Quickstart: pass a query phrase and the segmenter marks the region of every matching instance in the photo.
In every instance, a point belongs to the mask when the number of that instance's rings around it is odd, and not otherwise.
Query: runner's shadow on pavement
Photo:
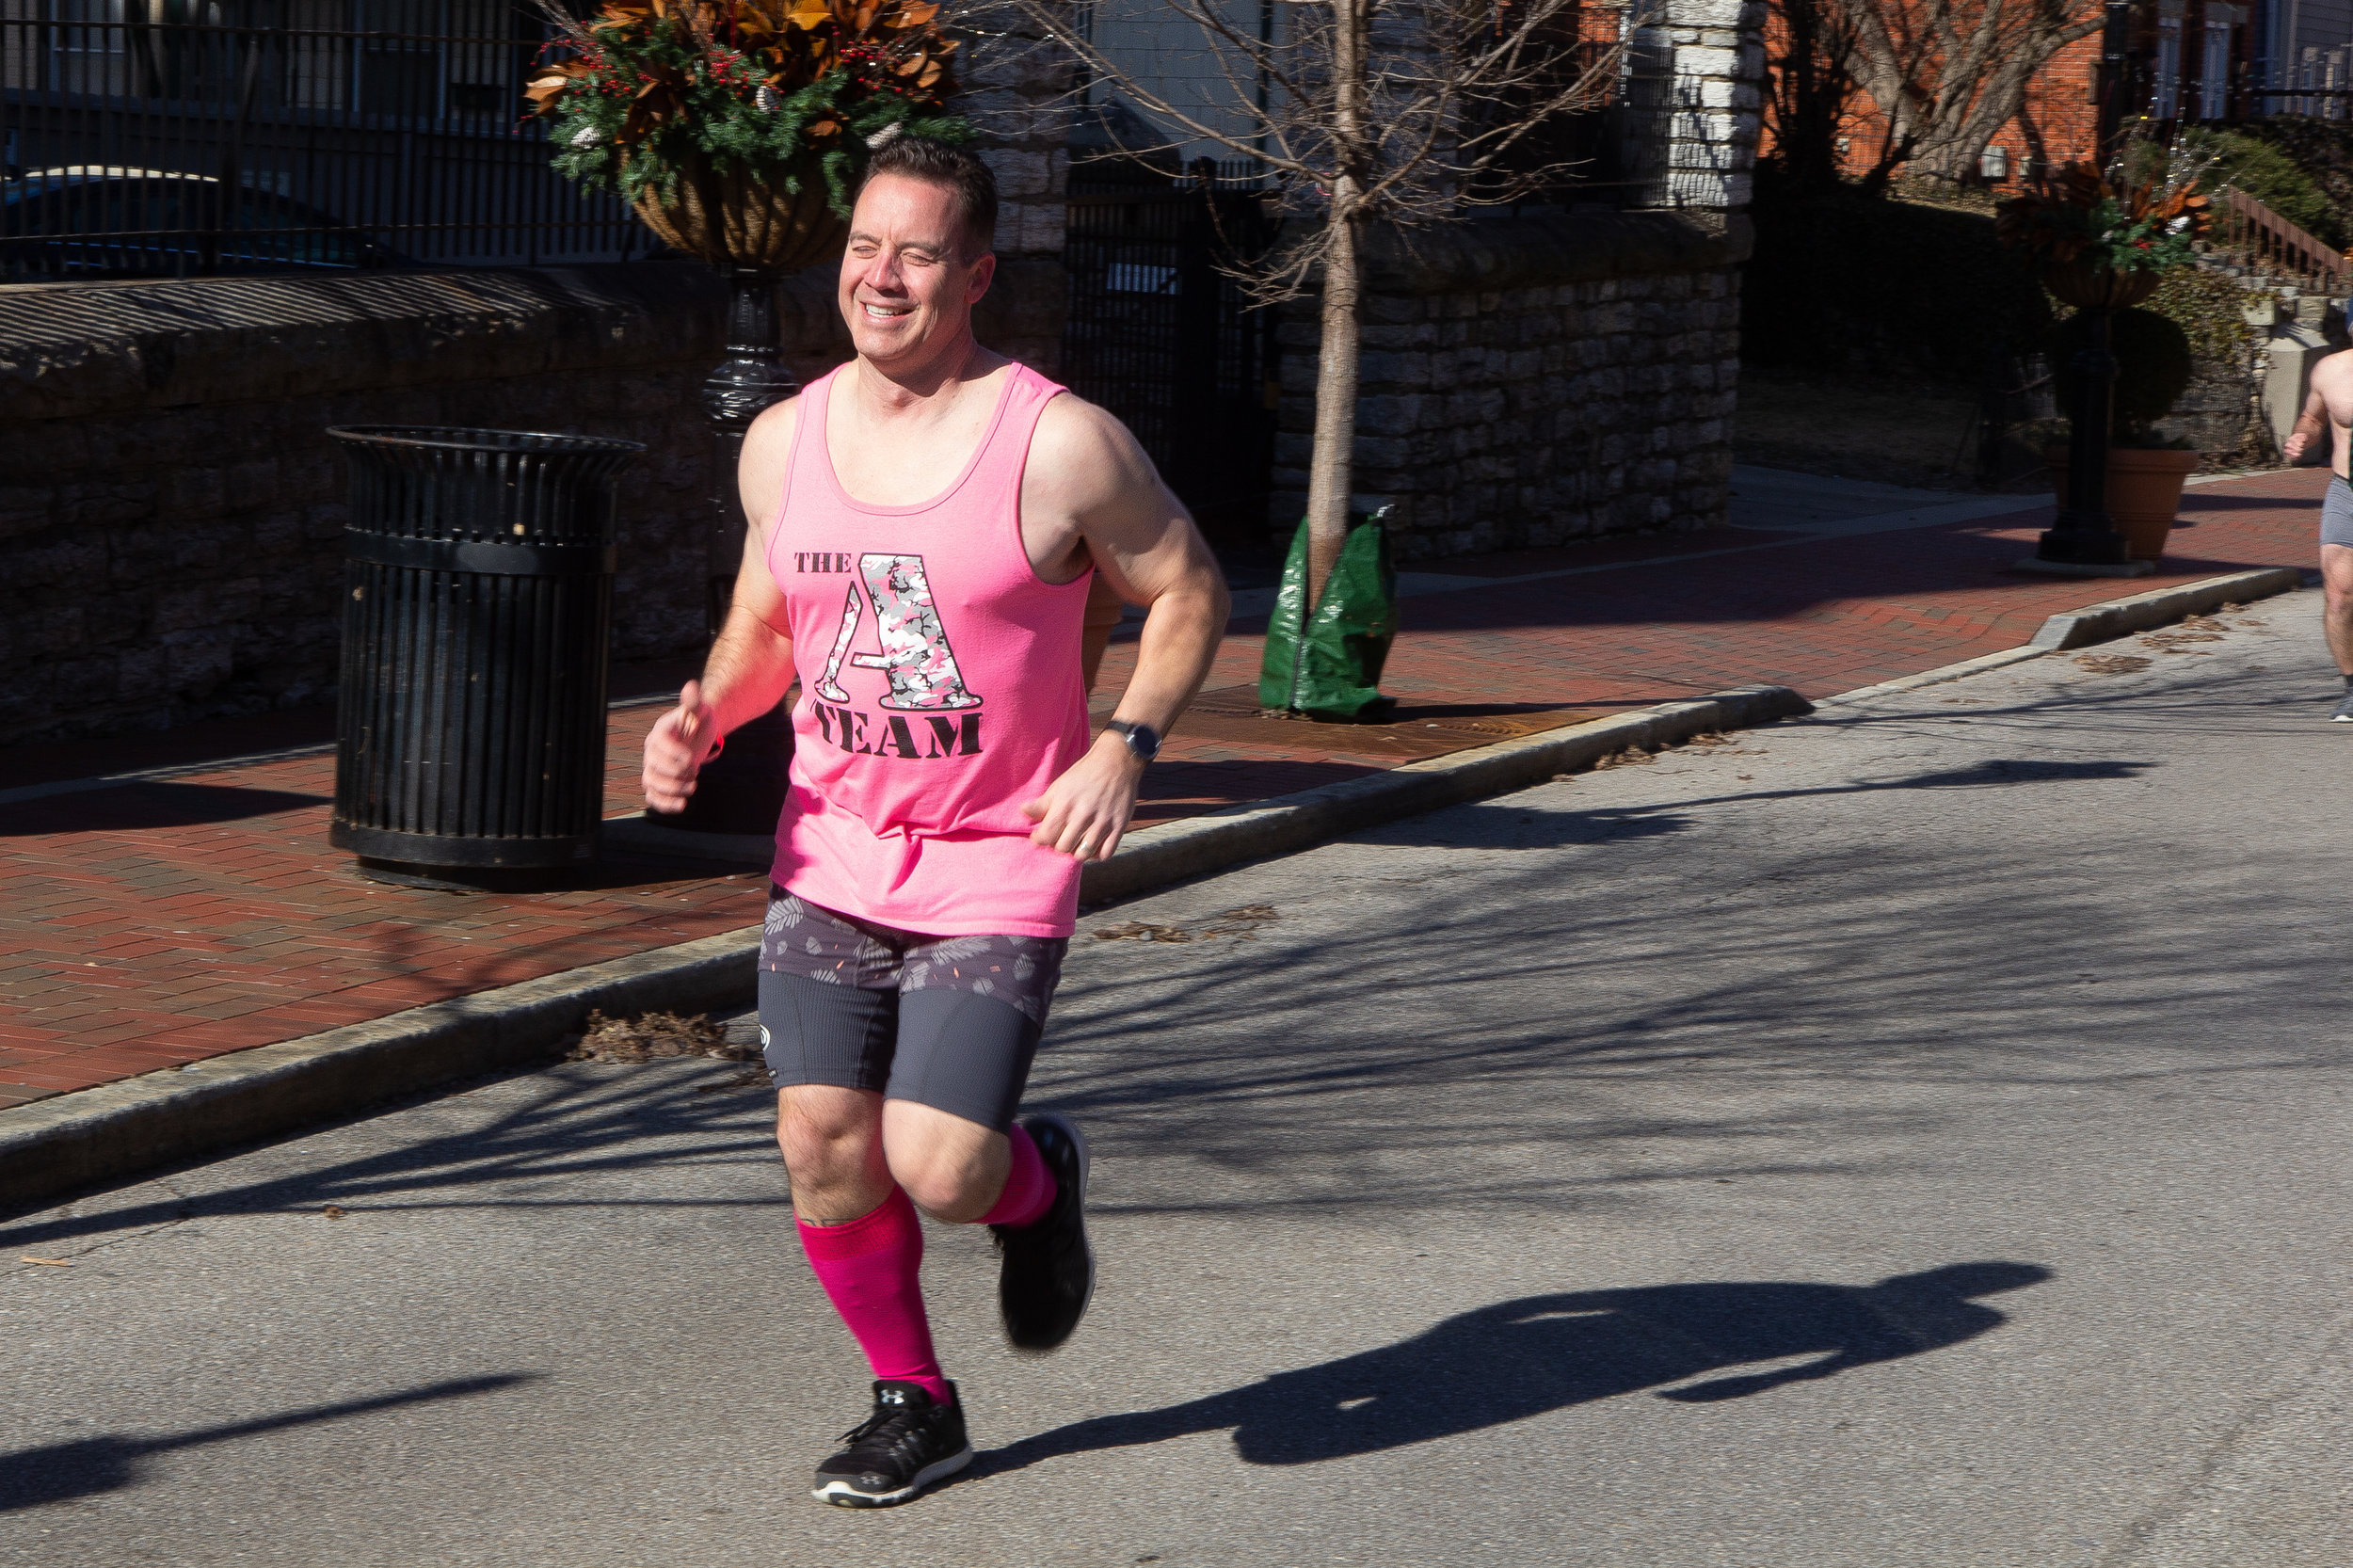
[[[2011,1261],[1976,1261],[1892,1277],[1867,1287],[1786,1282],[1696,1283],[1527,1297],[1458,1316],[1401,1343],[1271,1377],[1245,1387],[1169,1407],[1077,1422],[980,1456],[974,1475],[1002,1473],[1059,1456],[1151,1443],[1229,1427],[1242,1460],[1258,1464],[1307,1464],[1375,1452],[1492,1427],[1566,1407],[1649,1389],[1684,1405],[1721,1402],[1957,1344],[2005,1323],[2006,1315],[1974,1299],[2051,1278],[2045,1266]],[[1801,1356],[1798,1365],[1748,1372],[1734,1369]]]
[[[152,1438],[133,1438],[107,1434],[0,1455],[0,1513],[121,1489],[138,1483],[140,1462],[151,1455],[392,1408],[488,1392],[535,1380],[538,1373],[507,1373],[451,1381],[374,1398],[307,1408],[258,1419]]]

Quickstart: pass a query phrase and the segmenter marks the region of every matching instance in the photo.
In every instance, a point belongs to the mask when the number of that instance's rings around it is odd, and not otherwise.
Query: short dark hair
[[[968,253],[974,258],[992,250],[998,212],[998,199],[993,172],[978,155],[966,148],[903,133],[890,137],[872,152],[865,171],[866,182],[887,173],[946,186],[957,200]]]

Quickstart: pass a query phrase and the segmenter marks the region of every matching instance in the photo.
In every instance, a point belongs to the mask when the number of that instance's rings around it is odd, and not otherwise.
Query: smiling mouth
[[[862,303],[862,308],[869,319],[886,321],[901,319],[912,313],[911,307],[891,307],[880,306],[871,303]]]

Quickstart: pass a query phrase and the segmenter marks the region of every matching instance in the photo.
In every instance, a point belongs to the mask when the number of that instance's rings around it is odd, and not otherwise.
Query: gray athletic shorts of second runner
[[[2320,538],[2322,543],[2353,547],[2353,488],[2344,477],[2332,477],[2326,493],[2322,507]]]
[[[759,1016],[766,1064],[778,1085],[824,1084],[880,1092],[888,1098],[912,1100],[1003,1132],[1017,1109],[1068,945],[1067,939],[1015,936],[929,936],[876,924],[813,904],[773,886],[760,952]]]

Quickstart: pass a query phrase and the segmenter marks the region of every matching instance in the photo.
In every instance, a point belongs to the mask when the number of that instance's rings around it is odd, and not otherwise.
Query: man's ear
[[[998,259],[992,251],[984,255],[974,263],[968,283],[967,305],[976,304],[983,298],[992,284]]]

